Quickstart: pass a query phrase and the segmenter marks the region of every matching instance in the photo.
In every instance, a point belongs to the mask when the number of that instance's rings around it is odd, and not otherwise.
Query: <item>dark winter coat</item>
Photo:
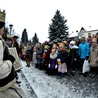
[[[47,52],[42,53],[45,55],[45,58],[43,58],[43,63],[46,65],[50,64],[49,63],[49,59],[50,51],[48,49]]]
[[[43,49],[44,48],[39,48],[36,53],[36,57],[37,63],[41,64],[42,62]]]
[[[27,49],[25,54],[25,58],[31,58],[31,49]]]
[[[73,65],[73,63],[78,61],[78,49],[73,49],[75,48],[71,49],[70,50],[70,55],[71,65]]]
[[[67,57],[68,59],[68,54],[65,52],[61,52],[57,55],[59,56],[56,58],[61,60],[61,63],[66,63]]]

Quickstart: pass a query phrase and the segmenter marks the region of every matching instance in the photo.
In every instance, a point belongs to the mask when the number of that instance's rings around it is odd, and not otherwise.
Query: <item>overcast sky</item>
[[[29,39],[33,37],[35,32],[37,33],[38,37],[40,42],[45,42],[43,41],[47,40],[48,34],[48,29],[50,22],[51,24],[51,19],[52,19],[57,9],[60,10],[61,14],[68,20],[67,23],[68,27],[69,25],[69,30],[70,34],[72,31],[81,30],[79,29],[83,26],[86,30],[93,29],[98,29],[98,0],[0,0],[0,7],[3,11],[4,8],[6,11],[6,21],[8,25],[11,23],[13,24],[13,28],[14,28],[16,33],[17,33],[21,36],[23,29],[26,28],[27,30]],[[91,26],[91,28],[88,27]]]

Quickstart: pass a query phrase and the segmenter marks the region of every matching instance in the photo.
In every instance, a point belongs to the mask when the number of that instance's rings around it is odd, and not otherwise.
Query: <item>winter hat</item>
[[[62,42],[65,43],[63,44],[68,45],[68,42],[66,40]]]
[[[45,44],[44,49],[48,49],[47,50],[50,48],[47,44],[46,46]]]
[[[40,48],[41,46],[40,42],[39,44],[38,42],[36,45],[37,48]]]
[[[74,45],[75,43],[75,41],[71,41],[70,44]]]
[[[59,48],[61,47],[61,48],[65,49],[65,44],[64,43],[60,43]]]
[[[19,38],[17,34],[14,34],[13,37],[14,38],[18,39]]]
[[[55,45],[54,43],[52,48],[56,49],[57,47],[56,43]]]
[[[1,11],[1,8],[0,11],[0,30],[3,26],[4,28],[5,22],[5,17],[6,13],[5,15],[5,10]]]

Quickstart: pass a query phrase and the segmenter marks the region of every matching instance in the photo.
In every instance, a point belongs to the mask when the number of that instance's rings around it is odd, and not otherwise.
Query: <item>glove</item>
[[[50,68],[50,64],[49,63],[48,68]]]
[[[74,58],[74,61],[76,61],[76,58]]]
[[[9,59],[12,63],[13,64],[15,60],[15,58],[11,55],[8,56],[8,61]]]
[[[55,65],[55,69],[57,69],[57,65]]]
[[[90,59],[89,58],[89,56],[86,56],[86,60]]]

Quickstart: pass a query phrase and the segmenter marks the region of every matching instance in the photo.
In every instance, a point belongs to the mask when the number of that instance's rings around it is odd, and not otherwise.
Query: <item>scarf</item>
[[[50,58],[53,59],[55,59],[57,56],[56,52],[53,56],[53,54],[50,54]]]

